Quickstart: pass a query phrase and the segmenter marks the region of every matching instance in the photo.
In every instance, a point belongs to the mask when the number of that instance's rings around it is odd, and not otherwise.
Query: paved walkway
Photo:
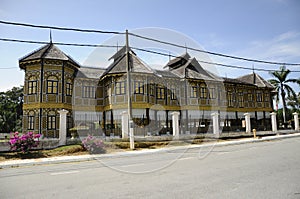
[[[293,134],[288,134],[271,136],[259,138],[248,138],[236,140],[218,142],[205,144],[193,145],[184,146],[168,147],[157,149],[147,149],[136,151],[132,151],[120,152],[109,154],[86,155],[70,156],[62,156],[47,158],[30,159],[20,160],[11,160],[0,162],[0,168],[9,168],[14,167],[27,166],[47,164],[52,164],[72,162],[89,161],[102,158],[109,158],[121,156],[132,156],[140,154],[159,153],[159,152],[176,150],[181,149],[193,148],[214,147],[232,145],[250,143],[257,142],[261,142],[275,140],[290,138],[296,137],[300,136],[300,133],[295,133]]]

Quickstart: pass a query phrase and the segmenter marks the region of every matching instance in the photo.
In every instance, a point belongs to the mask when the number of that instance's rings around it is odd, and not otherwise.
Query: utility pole
[[[130,149],[134,150],[132,149],[136,148],[134,146],[134,139],[133,126],[134,124],[132,118],[132,112],[131,95],[131,87],[130,70],[131,70],[129,61],[129,43],[128,34],[128,30],[126,30],[126,62],[127,80],[127,88],[128,106],[128,119],[129,123],[128,128],[130,129],[128,129],[130,141]]]

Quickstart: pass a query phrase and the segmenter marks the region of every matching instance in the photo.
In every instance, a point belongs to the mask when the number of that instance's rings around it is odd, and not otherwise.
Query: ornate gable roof
[[[113,56],[108,59],[108,60],[112,60],[113,59],[115,61],[119,59],[119,58],[125,54],[126,54],[126,46],[123,46],[121,49],[116,52]],[[132,54],[136,55],[132,50],[129,46],[129,52],[134,53]]]
[[[191,58],[189,54],[187,53],[184,54],[179,56],[175,58],[170,60],[164,68],[170,67],[168,68],[170,69],[175,69],[181,66],[182,65],[183,65]]]
[[[176,75],[181,78],[189,78],[207,80],[222,81],[222,78],[219,77],[204,69],[203,68],[195,58],[191,58],[189,54],[187,53],[184,54],[169,61],[166,67],[169,67],[170,72],[174,73]]]
[[[261,87],[274,88],[271,84],[262,78],[262,77],[255,73],[250,74],[246,75],[236,78],[238,79],[236,80],[240,80],[240,81],[255,85],[258,87]]]
[[[123,47],[114,55],[108,60],[113,59],[114,59],[114,62],[111,64],[110,65],[102,75],[102,77],[108,74],[122,73],[126,73],[127,72],[126,65],[126,48]],[[152,69],[138,57],[136,55],[130,48],[129,51],[129,65],[131,69],[131,72],[142,73],[154,73],[156,72]]]
[[[69,61],[74,64],[78,67],[80,67],[80,65],[74,60],[69,56],[67,55],[52,43],[49,43],[34,51],[20,59],[19,62],[24,62],[32,60],[41,59],[41,58],[48,59],[64,60]]]

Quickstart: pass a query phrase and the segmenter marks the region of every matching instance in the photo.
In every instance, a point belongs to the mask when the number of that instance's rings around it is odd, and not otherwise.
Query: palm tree
[[[287,107],[286,100],[286,94],[288,97],[292,96],[296,96],[295,92],[294,91],[288,84],[289,83],[300,83],[300,79],[288,79],[288,75],[289,75],[291,71],[284,66],[281,66],[279,71],[270,72],[270,74],[276,79],[272,79],[268,80],[275,88],[276,92],[277,90],[276,99],[276,103],[278,103],[280,94],[283,105],[283,119],[284,125],[286,122],[286,111]]]
[[[288,102],[287,101],[287,105],[292,107],[293,111],[298,111],[299,113],[300,109],[300,92],[297,92],[299,93],[295,96],[291,96],[287,98]]]

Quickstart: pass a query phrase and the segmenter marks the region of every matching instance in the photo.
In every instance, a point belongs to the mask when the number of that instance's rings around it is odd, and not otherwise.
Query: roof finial
[[[50,28],[50,42],[52,45],[52,32]]]
[[[252,64],[253,76],[253,84],[256,84],[256,78],[255,71],[254,64]]]
[[[186,54],[188,49],[187,48],[186,42],[185,44]]]

